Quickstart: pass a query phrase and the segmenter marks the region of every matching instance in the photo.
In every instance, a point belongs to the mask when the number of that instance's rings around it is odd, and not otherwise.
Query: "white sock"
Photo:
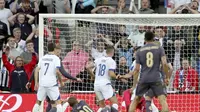
[[[102,110],[102,108],[100,108],[96,111],[99,112],[103,111]]]
[[[39,112],[40,110],[40,105],[39,105],[36,103],[33,108],[32,111],[33,112]]]
[[[158,108],[156,107],[153,101],[153,99],[151,103],[152,111],[153,112],[159,112]]]
[[[118,109],[118,104],[113,104],[112,107],[116,109],[117,111]]]
[[[59,104],[55,107],[57,108],[57,112],[63,112],[62,107],[62,106],[63,105]]]
[[[62,107],[62,111],[65,112],[66,109],[69,105],[69,103],[67,102],[63,104]]]

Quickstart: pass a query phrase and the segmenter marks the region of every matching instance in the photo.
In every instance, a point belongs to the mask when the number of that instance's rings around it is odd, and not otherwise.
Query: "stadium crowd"
[[[96,31],[95,36],[86,43],[81,41],[78,39],[72,39],[68,41],[68,37],[64,37],[65,43],[62,54],[64,55],[62,61],[64,68],[74,77],[82,78],[83,82],[73,82],[63,79],[66,83],[65,91],[93,91],[93,79],[88,74],[87,65],[96,59],[102,56],[105,56],[105,47],[108,45],[114,46],[116,51],[114,58],[118,63],[116,73],[123,75],[127,74],[131,69],[132,62],[135,60],[134,54],[136,47],[144,45],[144,35],[145,31],[149,30],[154,32],[156,36],[155,41],[159,42],[161,46],[165,49],[167,57],[173,66],[174,71],[170,82],[169,90],[181,92],[194,92],[199,90],[200,70],[200,26],[172,26],[174,27],[158,26],[153,27],[147,26],[136,26],[133,28],[129,28],[129,26],[123,25],[119,25],[96,23]],[[105,0],[96,1],[94,0],[79,0],[75,4],[73,0],[54,0],[56,1],[48,0],[0,0],[0,71],[0,91],[9,91],[12,93],[16,93],[33,92],[33,89],[27,90],[25,86],[29,79],[38,61],[39,47],[39,40],[38,19],[39,13],[64,13],[87,14],[150,14],[159,13],[160,0],[141,0],[141,8],[137,8],[136,4],[132,0],[128,5],[126,0],[117,0],[116,5],[112,6],[108,5]],[[171,8],[168,14],[199,14],[200,8],[198,0],[170,0]],[[51,19],[45,21],[45,27],[44,31],[46,43],[54,41],[58,44],[61,43],[62,38],[66,31],[70,31],[70,27],[66,26],[64,28],[56,26],[55,20]],[[114,89],[121,91],[132,87],[132,79],[129,80],[121,80],[113,81]],[[91,22],[79,21],[77,27],[81,28],[92,27]],[[68,33],[67,36],[71,36]]]

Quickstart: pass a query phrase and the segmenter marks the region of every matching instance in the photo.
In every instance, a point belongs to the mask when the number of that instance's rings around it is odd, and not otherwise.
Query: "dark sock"
[[[111,112],[110,108],[108,107],[106,107],[102,109],[101,112]]]
[[[51,108],[52,109],[48,112],[57,112],[57,108],[55,107]]]
[[[118,112],[118,110],[117,110],[113,107],[111,105],[111,112]]]
[[[152,112],[151,101],[147,100],[146,101],[146,112]]]
[[[49,112],[50,111],[52,107],[50,103],[48,103],[48,105],[46,109],[46,112]]]

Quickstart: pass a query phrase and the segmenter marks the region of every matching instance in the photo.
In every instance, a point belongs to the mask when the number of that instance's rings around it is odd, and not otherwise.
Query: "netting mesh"
[[[93,85],[93,81],[89,75],[85,67],[89,63],[100,57],[105,55],[105,47],[108,45],[114,45],[116,50],[113,58],[117,63],[117,67],[116,74],[126,75],[131,69],[132,62],[135,60],[134,56],[135,48],[144,45],[144,32],[149,31],[155,32],[156,39],[164,49],[169,61],[173,67],[173,73],[168,88],[167,86],[168,94],[168,101],[170,110],[178,112],[196,112],[200,111],[200,97],[199,93],[200,85],[199,81],[200,71],[200,48],[199,44],[200,40],[200,18],[187,18],[189,17],[181,18],[161,18],[157,17],[145,18],[144,17],[128,18],[89,18],[85,19],[73,18],[44,18],[44,29],[40,29],[40,31],[44,31],[44,48],[39,48],[44,50],[44,55],[46,52],[47,43],[52,41],[61,45],[62,49],[62,53],[61,55],[64,67],[72,76],[81,78],[84,82],[75,82],[62,78],[66,85],[62,90],[63,93],[67,93],[62,97],[65,98],[70,95],[74,95],[80,99],[84,99],[95,111],[99,108],[96,103]],[[127,89],[131,88],[132,84],[132,78],[127,80],[113,80],[112,83],[113,87],[118,94],[119,106],[119,110],[123,112],[125,110],[122,105],[122,92]],[[155,100],[156,105],[159,107],[157,100]]]

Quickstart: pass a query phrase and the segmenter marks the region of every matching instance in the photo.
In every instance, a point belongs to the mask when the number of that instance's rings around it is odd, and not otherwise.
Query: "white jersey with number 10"
[[[39,61],[38,66],[40,68],[39,75],[39,85],[41,86],[48,87],[53,86],[57,84],[56,69],[60,67],[61,66],[60,61],[60,59],[55,55],[46,54],[46,55],[42,57]]]
[[[109,83],[111,83],[109,73],[108,74],[109,70],[113,70],[113,72],[116,68],[116,62],[110,57],[102,57],[95,60],[96,73],[95,71],[95,80],[94,85],[105,85]]]

